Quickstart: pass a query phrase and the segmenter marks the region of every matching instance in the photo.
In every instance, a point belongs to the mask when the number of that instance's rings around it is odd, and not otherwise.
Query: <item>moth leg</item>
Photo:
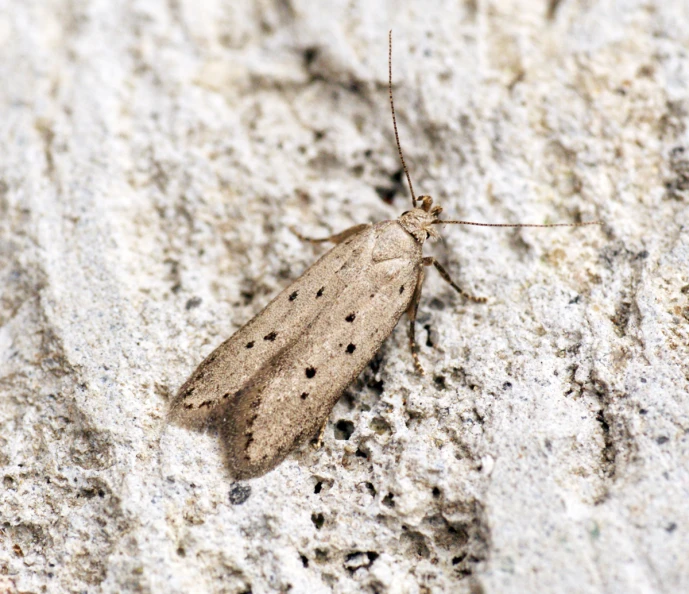
[[[321,427],[315,440],[311,444],[314,450],[318,450],[322,447],[324,435],[326,430],[327,424],[327,418]]]
[[[302,235],[291,226],[290,229],[300,240],[312,243],[321,243],[330,242],[338,244],[361,231],[370,226],[369,224],[359,224],[346,229],[343,231],[325,238],[310,238]]]
[[[425,375],[425,372],[420,362],[418,354],[419,349],[415,339],[415,322],[421,295],[422,286],[425,275],[424,269],[420,268],[413,297],[406,312],[410,322],[409,331],[409,345],[415,368],[420,375]]]
[[[424,266],[435,266],[442,278],[447,282],[462,296],[476,303],[487,303],[487,297],[477,297],[466,292],[453,281],[445,268],[433,257],[424,257],[423,262]]]

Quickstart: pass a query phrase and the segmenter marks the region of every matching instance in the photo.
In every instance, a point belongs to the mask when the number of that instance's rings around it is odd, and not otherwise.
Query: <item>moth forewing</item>
[[[208,424],[217,426],[225,444],[228,467],[235,478],[248,478],[262,474],[273,468],[297,445],[313,436],[327,420],[334,405],[348,385],[359,375],[392,331],[414,295],[421,264],[421,246],[395,221],[386,221],[361,232],[347,245],[336,246],[332,251],[348,252],[351,257],[331,259],[327,277],[339,289],[337,295],[315,312],[296,338],[263,364],[244,384],[227,398],[222,399],[209,411]],[[282,294],[289,295],[313,269],[309,270]],[[222,358],[218,357],[200,367],[207,369],[216,366]],[[203,393],[203,387],[191,380],[191,385]],[[256,317],[266,317],[267,308]],[[224,392],[226,386],[218,385],[219,392]],[[311,268],[319,267],[320,261]]]
[[[296,280],[276,297],[257,315],[208,355],[178,391],[171,405],[170,420],[193,426],[202,425],[210,412],[222,402],[229,399],[261,371],[266,368],[271,360],[297,340],[323,309],[330,306],[342,289],[341,280],[336,273],[349,259],[356,258],[365,240],[365,233],[360,232],[330,250],[311,266]]]
[[[386,221],[365,229],[334,248],[317,262],[243,328],[209,355],[180,390],[173,408],[176,419],[204,423],[219,430],[224,441],[228,467],[236,478],[247,478],[265,473],[279,463],[297,445],[313,436],[326,421],[337,400],[373,357],[407,308],[414,294],[421,264],[421,245],[396,221]],[[259,350],[260,362],[250,361],[250,371],[234,369],[233,353],[246,351],[246,341],[265,331],[282,332],[292,337],[280,349],[268,356]],[[303,296],[308,315],[285,316],[283,304],[296,292]],[[327,290],[331,293],[331,299],[325,299]],[[292,321],[296,327],[287,328]]]

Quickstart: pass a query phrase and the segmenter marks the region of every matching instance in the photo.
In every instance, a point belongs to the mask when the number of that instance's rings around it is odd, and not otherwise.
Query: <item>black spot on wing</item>
[[[316,369],[313,367],[307,367],[305,370],[305,374],[307,378],[311,379],[312,378],[316,375]]]
[[[265,336],[264,335],[264,340],[267,341],[271,341],[271,342],[275,340],[277,336],[277,332],[273,331],[271,332]]]
[[[318,298],[322,296],[324,292],[325,287],[321,287],[317,292],[316,294],[316,298]]]
[[[354,344],[350,343],[346,348],[346,352],[349,354],[351,354],[355,351],[356,347]]]
[[[289,301],[293,301],[297,298],[298,294],[298,291],[294,291],[289,297]]]
[[[356,315],[355,313],[351,313],[347,316],[346,316],[345,320],[350,323],[354,321],[356,317]]]
[[[251,341],[247,343],[246,346],[247,349],[250,349],[254,347],[254,341]]]

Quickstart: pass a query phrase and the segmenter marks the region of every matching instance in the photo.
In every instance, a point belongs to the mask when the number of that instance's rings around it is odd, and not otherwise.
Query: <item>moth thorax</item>
[[[415,238],[418,242],[423,243],[429,238],[437,238],[438,234],[433,225],[433,221],[437,219],[437,214],[432,209],[430,213],[423,208],[415,208],[411,210],[404,212],[398,219],[402,227]]]

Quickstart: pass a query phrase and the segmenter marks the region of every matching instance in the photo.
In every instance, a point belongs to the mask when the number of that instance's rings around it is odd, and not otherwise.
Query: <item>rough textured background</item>
[[[133,0],[1,0],[0,5],[0,407],[0,592],[38,592],[626,592],[689,592],[689,82],[689,5],[683,0],[473,0],[446,2],[328,2],[327,10],[302,0],[263,1]],[[164,425],[168,400],[201,359],[314,260],[319,250],[300,243],[288,226],[319,236],[361,222],[395,217],[410,205],[396,156],[386,95],[387,38],[394,29],[396,97],[402,141],[418,191],[431,194],[453,215],[475,220],[537,222],[603,218],[605,228],[517,231],[453,227],[430,249],[468,289],[491,298],[487,306],[464,303],[430,270],[421,307],[422,360],[431,373],[423,379],[413,372],[403,324],[335,408],[321,451],[304,447],[269,475],[243,484],[231,481],[214,438]]]

